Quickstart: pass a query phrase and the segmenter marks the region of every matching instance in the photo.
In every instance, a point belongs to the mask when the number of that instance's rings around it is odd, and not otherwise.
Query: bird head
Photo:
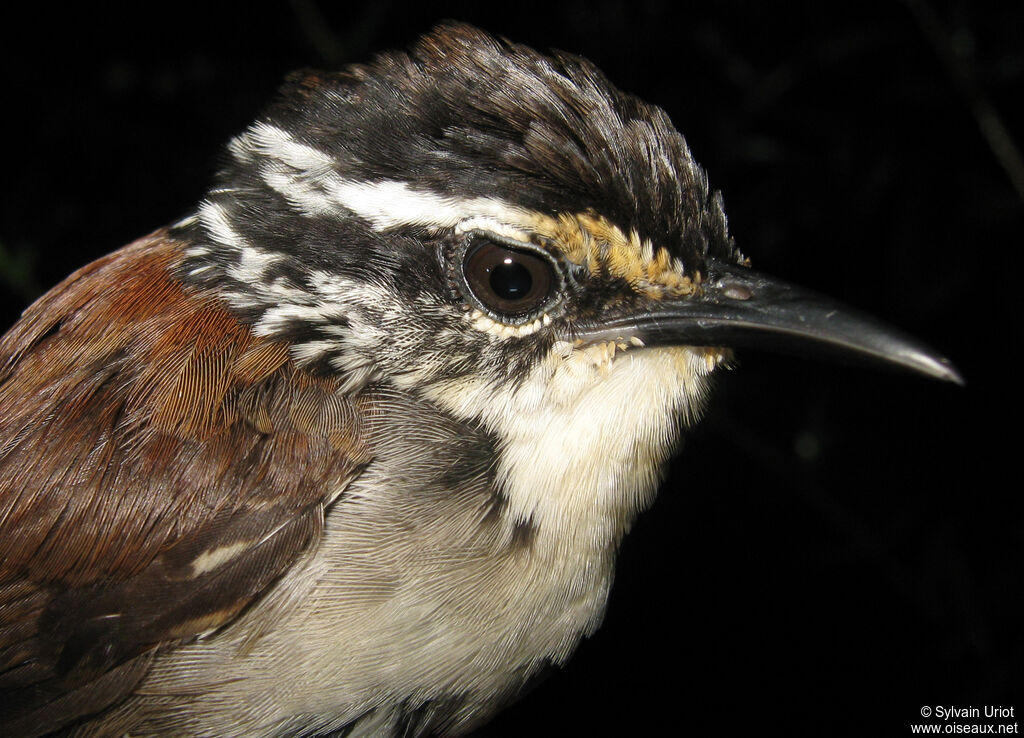
[[[709,374],[732,357],[728,347],[755,344],[814,352],[823,350],[883,361],[945,379],[958,379],[946,361],[904,336],[815,295],[752,271],[728,233],[722,202],[664,111],[619,91],[588,61],[565,53],[546,56],[463,25],[446,25],[423,37],[410,51],[382,54],[373,63],[336,73],[305,72],[292,75],[275,104],[229,145],[226,163],[195,217],[177,227],[192,245],[180,270],[184,281],[216,290],[259,336],[288,342],[300,368],[343,376],[346,391],[382,381],[416,394],[497,434],[509,465],[526,467],[554,444],[566,473],[586,478],[594,457],[610,454],[617,465],[611,482],[598,474],[584,485],[586,505],[603,487],[615,487],[614,537],[653,494],[655,471],[673,448],[680,417],[690,421],[700,413]],[[544,513],[547,485],[538,472],[523,479],[519,518],[576,519],[563,508]]]

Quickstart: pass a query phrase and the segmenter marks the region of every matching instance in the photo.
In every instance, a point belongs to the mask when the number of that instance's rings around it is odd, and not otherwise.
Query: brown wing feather
[[[183,246],[159,232],[80,270],[29,308],[0,344],[0,688],[0,726],[34,727],[37,733],[100,709],[124,696],[144,674],[149,652],[226,624],[268,587],[319,537],[324,501],[337,493],[367,460],[351,402],[338,394],[336,380],[307,375],[292,364],[285,346],[257,339],[212,296],[188,291],[171,276]]]

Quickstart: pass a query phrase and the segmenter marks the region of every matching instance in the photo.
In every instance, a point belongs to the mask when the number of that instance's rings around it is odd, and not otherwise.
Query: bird
[[[0,344],[0,733],[27,736],[455,736],[477,730],[598,629],[608,603],[618,547],[639,513],[648,507],[684,431],[698,421],[717,372],[734,365],[734,349],[752,346],[891,366],[940,380],[963,382],[950,361],[899,331],[824,297],[755,271],[729,234],[723,202],[664,111],[616,88],[591,62],[564,52],[541,53],[459,22],[438,26],[408,47],[335,72],[303,70],[290,75],[269,107],[227,145],[217,176],[195,209],[185,217],[78,270],[28,308]]]

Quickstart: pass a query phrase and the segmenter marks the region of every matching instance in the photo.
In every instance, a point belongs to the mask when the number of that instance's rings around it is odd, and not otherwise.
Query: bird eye
[[[524,317],[534,312],[550,299],[558,282],[553,265],[549,259],[530,250],[513,248],[490,241],[482,240],[467,251],[463,263],[463,271],[468,287],[484,307],[497,314],[514,319]]]

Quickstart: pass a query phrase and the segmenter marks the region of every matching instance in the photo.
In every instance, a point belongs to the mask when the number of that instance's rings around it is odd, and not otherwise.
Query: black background
[[[951,357],[967,379],[965,389],[907,376],[748,352],[722,377],[705,421],[689,437],[656,504],[627,539],[605,626],[570,663],[484,731],[487,736],[718,734],[907,735],[925,705],[1024,707],[1021,484],[1019,479],[1021,294],[1018,283],[1024,205],[1007,172],[1014,162],[988,147],[976,110],[990,104],[1012,137],[1022,132],[1024,4],[1018,3],[671,3],[662,1],[420,5],[305,2],[268,6],[167,4],[100,11],[37,3],[24,16],[2,18],[4,156],[0,230],[0,309],[6,326],[26,304],[73,269],[188,212],[206,188],[219,147],[256,115],[287,71],[301,66],[335,67],[408,42],[442,18],[460,18],[534,46],[578,52],[597,62],[617,85],[666,108],[725,197],[733,234],[756,267],[843,299],[917,335]]]

